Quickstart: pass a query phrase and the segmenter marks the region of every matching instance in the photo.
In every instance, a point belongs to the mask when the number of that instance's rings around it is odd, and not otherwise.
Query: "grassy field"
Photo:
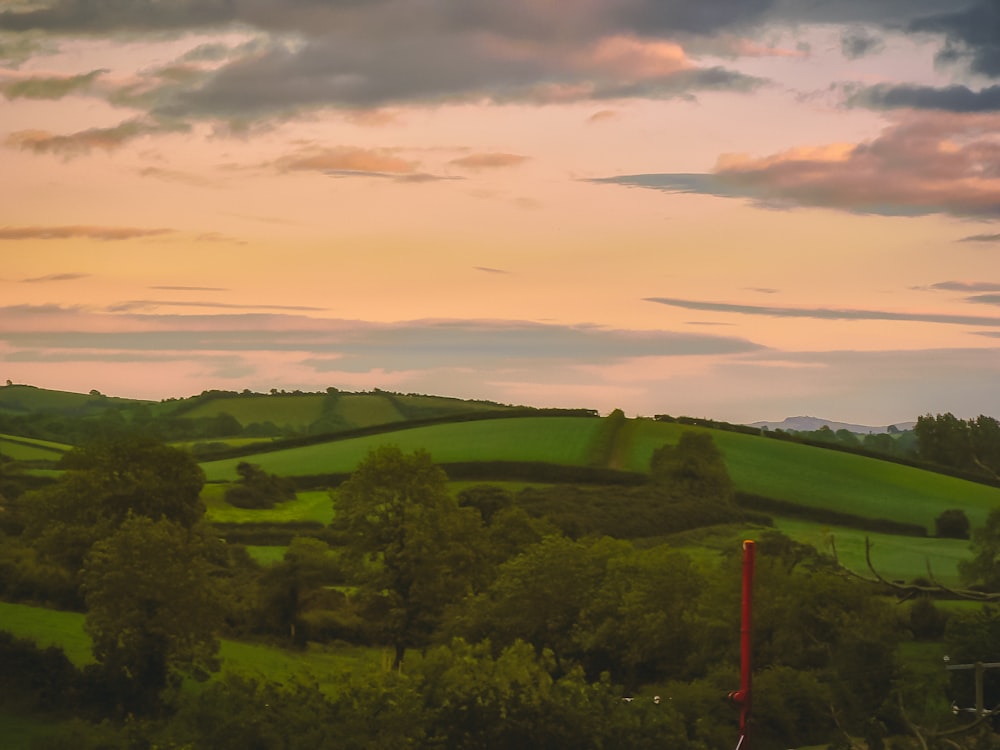
[[[242,397],[220,398],[207,401],[184,413],[185,417],[194,418],[213,417],[226,412],[245,426],[252,423],[272,422],[280,427],[287,425],[297,428],[302,428],[307,426],[319,417],[324,398],[324,394],[304,394],[300,395],[261,395]]]
[[[775,528],[797,541],[811,545],[824,554],[832,554],[831,540],[834,542],[839,562],[845,567],[868,578],[872,578],[865,559],[865,538],[870,538],[872,563],[881,576],[889,580],[904,581],[928,577],[928,563],[936,580],[947,586],[960,586],[957,566],[959,561],[970,557],[969,542],[965,540],[926,538],[881,534],[791,519],[775,518]]]
[[[714,439],[724,456],[737,490],[808,506],[873,518],[883,518],[918,524],[933,532],[934,519],[945,509],[962,508],[974,526],[982,525],[991,509],[1000,507],[1000,489],[918,469],[857,455],[733,432],[711,431]],[[351,472],[371,448],[388,443],[398,444],[405,452],[424,447],[438,463],[465,461],[536,461],[573,466],[584,465],[603,421],[597,419],[535,417],[448,424],[423,427],[202,464],[210,481],[235,480],[235,466],[241,459],[259,463],[268,471],[288,476]],[[646,471],[653,451],[664,444],[676,442],[684,429],[699,429],[677,424],[643,419],[629,420],[619,432],[610,456],[615,467],[633,471]]]
[[[244,457],[203,463],[208,481],[230,481],[236,479],[236,466],[241,460],[260,464],[267,471],[286,476],[295,476],[351,472],[372,448],[387,444],[396,444],[405,452],[426,449],[438,463],[465,461],[545,461],[562,465],[581,466],[585,464],[591,442],[602,423],[600,419],[565,417],[529,417],[453,423],[398,430],[390,433],[343,440]]]
[[[20,604],[0,602],[0,629],[13,633],[17,637],[28,638],[34,641],[41,647],[56,646],[63,649],[70,660],[79,667],[93,662],[90,639],[83,630],[84,614],[61,611]]]
[[[64,453],[71,449],[71,446],[53,442],[5,435],[0,435],[0,454],[17,461],[50,460],[59,460]]]
[[[206,521],[221,523],[239,523],[256,522],[283,523],[295,521],[317,521],[326,525],[333,519],[333,507],[331,499],[326,491],[307,491],[297,493],[296,499],[277,504],[273,509],[246,509],[230,506],[224,499],[225,487],[220,485],[206,485],[202,493],[202,498],[206,505]]]
[[[233,672],[280,681],[296,676],[306,677],[322,686],[332,684],[335,676],[348,672],[358,674],[370,669],[380,669],[387,661],[391,664],[391,654],[387,649],[342,645],[311,645],[306,650],[289,650],[264,645],[221,639],[220,654],[223,665],[222,673]],[[62,648],[74,664],[82,666],[93,661],[90,651],[90,641],[83,629],[84,616],[78,613],[57,611],[28,605],[0,602],[0,628],[18,637],[31,639],[42,647],[56,646]]]
[[[113,397],[94,396],[85,394],[39,388],[16,384],[0,387],[0,411],[11,413],[42,412],[51,413],[83,413],[93,410],[101,411],[109,405],[142,403],[136,400]]]
[[[873,518],[885,518],[922,525],[932,531],[935,517],[948,508],[962,508],[974,526],[982,525],[989,512],[1000,505],[1000,489],[893,463],[842,452],[738,433],[712,430],[713,438],[725,458],[731,477],[739,490],[787,501],[809,507],[823,508]],[[628,459],[621,468],[637,471],[646,471],[652,451],[665,443],[675,442],[686,426],[649,420],[632,420],[621,434],[627,448],[616,452]]]

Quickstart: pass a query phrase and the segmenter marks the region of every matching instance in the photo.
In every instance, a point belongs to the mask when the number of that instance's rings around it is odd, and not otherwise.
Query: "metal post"
[[[976,712],[977,717],[983,716],[985,712],[984,708],[983,687],[984,664],[978,660],[975,664],[975,690]]]
[[[750,725],[752,682],[752,596],[755,550],[755,542],[751,540],[744,540],[743,547],[742,614],[741,621],[741,682],[739,691],[730,692],[730,699],[740,707],[740,736],[736,750],[750,750]]]

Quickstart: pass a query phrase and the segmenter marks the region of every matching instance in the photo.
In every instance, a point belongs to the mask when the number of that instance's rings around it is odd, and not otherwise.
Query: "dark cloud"
[[[897,109],[904,108],[938,110],[954,112],[991,112],[1000,111],[1000,84],[977,90],[961,85],[938,87],[911,85],[879,84],[858,90],[848,97],[848,104],[855,106],[864,106],[876,109]]]
[[[1000,146],[993,136],[1000,126],[998,115],[959,115],[951,113],[918,113],[899,118],[875,139],[849,148],[841,145],[794,149],[764,157],[732,155],[720,159],[713,174],[668,173],[635,174],[595,179],[591,181],[652,189],[673,193],[688,193],[747,199],[771,208],[791,208],[801,206],[827,207],[863,214],[906,216],[946,213],[958,216],[1000,218]]]
[[[559,326],[518,321],[436,320],[382,324],[345,320],[323,320],[283,314],[147,315],[125,313],[117,316],[129,330],[113,331],[91,331],[76,318],[83,313],[54,305],[33,312],[68,320],[28,331],[16,324],[16,316],[23,314],[22,306],[0,308],[0,340],[15,350],[65,350],[154,352],[159,351],[210,352],[306,352],[319,361],[336,361],[338,370],[363,371],[375,368],[400,369],[476,366],[507,367],[512,359],[545,362],[600,364],[640,357],[676,357],[753,352],[761,347],[741,338],[658,331],[616,330],[593,326]]]
[[[1000,327],[1000,317],[992,317],[929,313],[906,313],[886,311],[855,309],[817,308],[796,308],[737,304],[658,297],[646,298],[647,301],[683,309],[785,318],[805,318],[809,319],[859,321],[867,320],[900,321],[971,326]]]
[[[1000,242],[1000,233],[988,234],[990,233],[984,233],[964,237],[957,241],[962,242],[984,242],[989,243],[996,242]]]
[[[965,301],[976,304],[1000,305],[1000,294],[979,294],[981,295],[976,295],[965,298]],[[993,285],[995,290],[996,289],[1000,290],[1000,287]]]
[[[64,239],[79,238],[92,239],[102,241],[117,241],[135,239],[162,235],[171,233],[175,230],[163,228],[148,229],[129,227],[117,227],[78,225],[54,226],[0,227],[0,240]]]
[[[42,283],[68,281],[76,280],[89,277],[89,274],[81,273],[60,273],[56,274],[51,274],[39,277],[28,278],[22,279],[22,283]]]
[[[933,284],[930,288],[936,290],[968,292],[985,292],[1000,291],[1000,284],[985,282],[968,282],[948,281]]]
[[[178,30],[216,25],[235,20],[235,8],[237,3],[232,0],[80,0],[55,0],[46,6],[26,11],[9,11],[0,13],[0,29],[15,31],[39,30],[62,33],[69,32],[99,33],[113,31],[137,31]]]
[[[863,27],[853,27],[844,31],[841,36],[841,52],[847,58],[853,60],[881,51],[884,47],[884,42],[882,38],[874,35]]]
[[[910,24],[910,30],[944,34],[948,43],[938,56],[942,61],[967,60],[972,71],[991,77],[1000,76],[1000,5],[994,0],[976,0],[962,8],[947,7],[944,12],[917,19]]]

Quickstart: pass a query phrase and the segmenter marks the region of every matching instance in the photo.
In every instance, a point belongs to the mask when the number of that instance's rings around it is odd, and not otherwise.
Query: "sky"
[[[158,400],[209,390],[387,390],[641,415],[673,414],[742,422],[806,415],[869,425],[901,423],[929,413],[1000,415],[1000,3],[988,0],[0,0],[0,382]]]

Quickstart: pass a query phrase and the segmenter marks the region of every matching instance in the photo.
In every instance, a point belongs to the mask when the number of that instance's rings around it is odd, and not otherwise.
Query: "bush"
[[[959,509],[950,509],[942,512],[935,520],[935,535],[940,538],[966,539],[970,539],[970,522],[965,512]]]

